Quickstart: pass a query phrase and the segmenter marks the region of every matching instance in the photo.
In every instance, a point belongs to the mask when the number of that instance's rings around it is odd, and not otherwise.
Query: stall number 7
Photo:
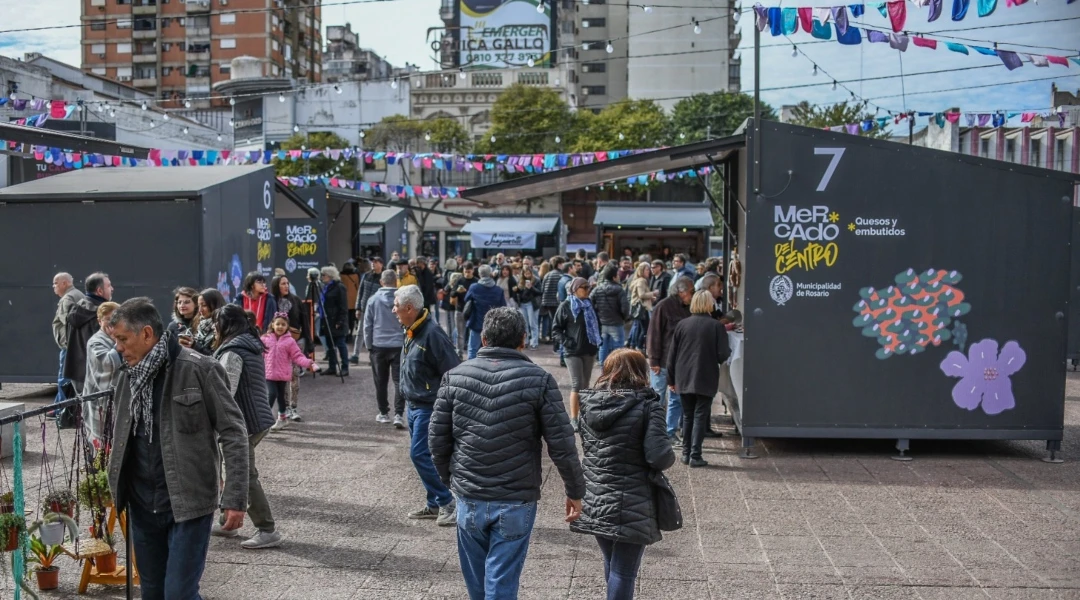
[[[824,191],[832,178],[840,160],[846,149],[844,148],[814,148],[814,155],[831,155],[832,157],[826,170],[816,189],[819,192]]]

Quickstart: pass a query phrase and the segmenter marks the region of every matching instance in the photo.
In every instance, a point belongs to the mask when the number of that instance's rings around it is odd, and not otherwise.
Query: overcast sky
[[[803,31],[790,38],[809,56],[791,57],[792,47],[783,36],[773,38],[766,29],[762,37],[762,89],[820,83],[817,87],[765,91],[762,98],[777,107],[805,100],[815,103],[840,101],[851,96],[845,89],[831,90],[832,78],[842,81],[886,77],[890,78],[845,84],[858,95],[891,110],[940,111],[956,105],[965,111],[1026,110],[1049,110],[1051,82],[1075,92],[1080,88],[1080,65],[1037,68],[1028,63],[1010,73],[996,57],[951,52],[942,46],[935,50],[912,46],[903,54],[884,44],[867,44],[843,47],[834,41],[819,42]],[[1010,8],[1001,0],[992,16],[978,18],[973,0],[965,20],[956,23],[950,19],[951,1],[944,1],[943,16],[933,23],[926,23],[927,10],[908,3],[907,31],[937,32],[935,38],[971,44],[1041,54],[1080,56],[1080,1],[1044,0]],[[441,26],[438,0],[394,0],[344,6],[326,6],[323,10],[323,26],[351,22],[363,46],[372,48],[398,66],[410,61],[425,69],[434,68],[427,29]],[[0,54],[20,58],[24,52],[36,51],[75,65],[79,64],[79,28],[72,28],[0,34]],[[14,9],[14,0],[0,0],[7,7],[1,9],[0,30],[78,24],[79,0],[35,0],[32,10]],[[742,27],[743,91],[753,93],[753,48],[752,15],[743,15]],[[889,21],[872,8],[856,21],[887,30]],[[704,23],[702,36],[724,30],[724,21]],[[720,14],[719,9],[702,9],[702,19]],[[811,58],[824,71],[813,77]],[[950,72],[927,75],[918,73],[943,70]],[[966,89],[933,93],[925,91]],[[706,7],[712,0],[699,0]],[[653,13],[666,9],[657,5]],[[743,0],[744,9],[753,3]]]

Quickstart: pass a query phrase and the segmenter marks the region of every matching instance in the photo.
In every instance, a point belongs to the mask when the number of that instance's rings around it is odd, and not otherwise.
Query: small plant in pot
[[[65,489],[61,490],[50,491],[45,497],[43,501],[43,509],[48,512],[65,514],[70,517],[73,517],[77,501],[74,493],[70,490]]]
[[[58,545],[48,545],[39,537],[35,536],[30,539],[30,548],[32,555],[28,561],[39,564],[35,570],[38,585],[38,589],[43,591],[56,589],[59,584],[59,568],[53,564],[56,558],[62,554],[62,548]]]
[[[0,551],[5,552],[11,552],[19,547],[19,533],[26,528],[25,517],[11,513],[4,513],[0,515],[0,545],[4,546]]]
[[[114,547],[114,541],[111,535],[107,532],[103,530],[100,538],[112,549],[111,553],[94,557],[93,560],[99,574],[112,574],[116,572],[117,568],[117,554]]]
[[[108,474],[104,469],[95,473],[89,474],[86,479],[80,482],[77,488],[77,494],[79,502],[93,511],[103,510],[106,507],[110,506],[113,502],[108,483]]]
[[[14,513],[14,495],[13,490],[0,494],[0,513]]]
[[[70,534],[71,540],[78,539],[77,525],[72,518],[62,513],[48,512],[41,519],[32,523],[28,529],[29,534],[38,533],[46,546],[53,546],[62,544],[66,533]]]

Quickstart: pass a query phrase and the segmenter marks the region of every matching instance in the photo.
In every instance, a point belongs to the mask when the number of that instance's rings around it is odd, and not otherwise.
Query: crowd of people
[[[256,448],[267,435],[302,420],[298,410],[299,377],[319,370],[313,353],[319,344],[325,350],[323,375],[347,376],[366,348],[375,389],[375,421],[409,431],[409,454],[425,491],[425,502],[406,516],[456,528],[462,572],[471,598],[515,598],[540,495],[542,439],[566,487],[566,519],[573,531],[595,536],[604,559],[609,598],[631,598],[644,547],[661,539],[654,475],[674,464],[678,447],[685,465],[703,467],[702,444],[710,429],[711,404],[719,386],[720,366],[728,357],[727,333],[740,322],[738,311],[725,312],[724,283],[718,258],[691,268],[685,256],[675,254],[670,265],[645,255],[611,260],[603,251],[590,260],[583,254],[542,260],[499,254],[488,259],[402,259],[395,255],[386,267],[380,257],[347,261],[340,270],[331,265],[308,272],[303,298],[284,272],[247,274],[238,297],[229,304],[217,289],[176,288],[168,324],[148,297],[112,303],[112,283],[104,272],[90,275],[81,293],[68,273],[56,274],[53,291],[60,297],[52,330],[60,351],[59,396],[115,389],[115,427],[110,431],[101,403],[86,403],[83,422],[94,445],[112,448],[108,477],[118,506],[129,511],[144,598],[196,598],[210,535],[236,537],[246,514],[258,532],[240,544],[245,549],[271,548],[282,544],[256,465]],[[553,377],[524,354],[549,343],[572,381],[567,406]]]

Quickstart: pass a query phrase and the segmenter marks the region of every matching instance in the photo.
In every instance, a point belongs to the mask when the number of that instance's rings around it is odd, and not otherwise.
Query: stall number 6
[[[823,175],[816,189],[819,192],[824,191],[832,178],[840,160],[846,149],[844,148],[814,148],[814,155],[831,155],[830,162]]]

